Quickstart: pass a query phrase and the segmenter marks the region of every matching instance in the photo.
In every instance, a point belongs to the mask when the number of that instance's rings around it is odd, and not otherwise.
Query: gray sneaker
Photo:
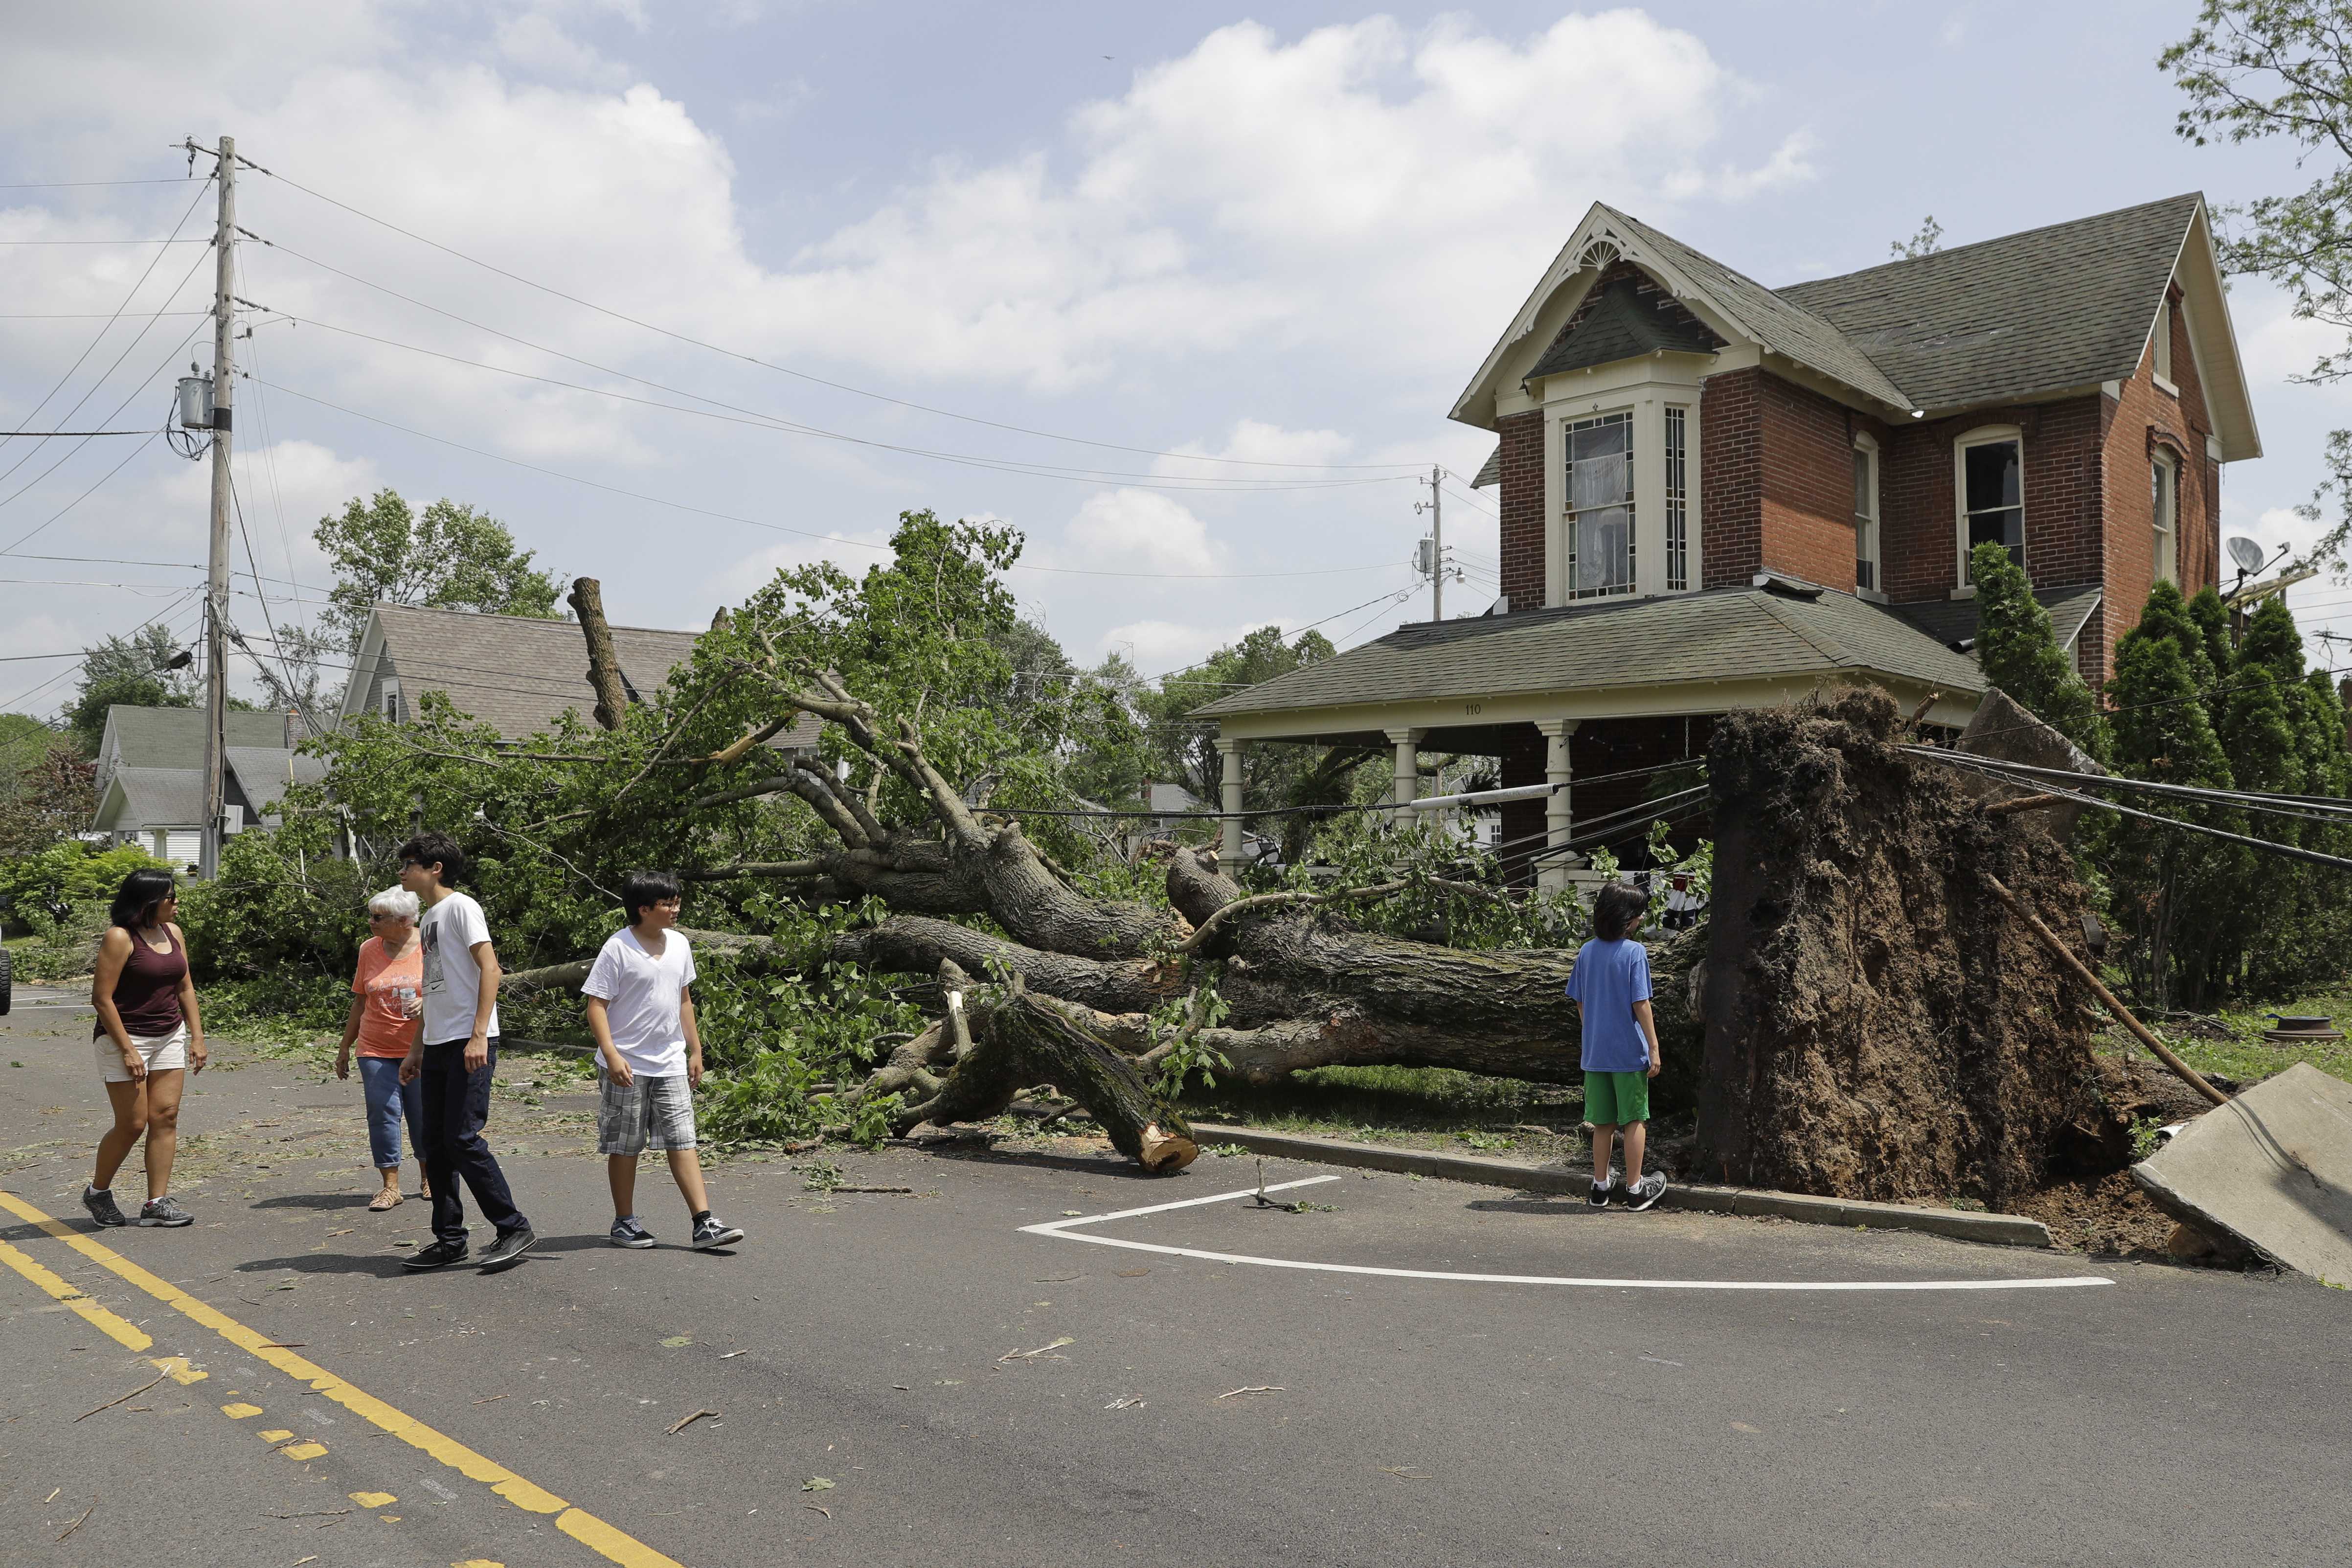
[[[695,1250],[707,1250],[734,1246],[744,1240],[744,1232],[707,1213],[696,1222],[691,1243]]]
[[[616,1247],[636,1249],[651,1248],[656,1245],[655,1237],[634,1215],[615,1220],[609,1233],[610,1243]]]
[[[99,1189],[86,1184],[81,1202],[95,1222],[101,1226],[124,1226],[130,1223],[120,1209],[110,1191]]]
[[[1641,1177],[1626,1188],[1626,1207],[1636,1212],[1646,1210],[1655,1205],[1663,1195],[1666,1187],[1665,1178],[1660,1173],[1654,1172]]]
[[[194,1216],[178,1205],[175,1200],[168,1196],[147,1200],[141,1210],[138,1224],[143,1227],[177,1227],[190,1226]]]

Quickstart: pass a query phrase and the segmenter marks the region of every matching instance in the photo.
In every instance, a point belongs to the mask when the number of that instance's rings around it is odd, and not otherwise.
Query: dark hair
[[[466,877],[470,866],[464,851],[452,837],[438,831],[426,831],[416,835],[400,846],[395,852],[395,858],[403,864],[411,863],[428,868],[438,865],[440,881],[444,887],[457,887]]]
[[[163,900],[176,896],[176,880],[171,871],[151,868],[131,871],[125,878],[112,901],[109,914],[109,923],[131,931],[147,923],[148,919]]]
[[[1623,882],[1612,880],[1601,886],[1595,896],[1591,920],[1594,937],[1605,941],[1620,941],[1639,927],[1647,911],[1649,900],[1641,890]]]
[[[624,883],[622,892],[625,912],[631,926],[639,923],[639,911],[646,906],[682,898],[682,884],[674,873],[652,870],[642,870],[630,874]]]

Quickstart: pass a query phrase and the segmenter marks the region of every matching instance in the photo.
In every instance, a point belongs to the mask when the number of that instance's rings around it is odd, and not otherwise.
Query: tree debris
[[[1237,1388],[1215,1397],[1220,1400],[1228,1399],[1240,1395],[1287,1391],[1283,1385],[1252,1385]]]
[[[74,1424],[146,1392],[163,1381],[167,1374],[160,1373],[156,1377],[140,1387],[107,1402],[73,1418]]]
[[[718,1417],[721,1413],[709,1409],[698,1409],[671,1425],[667,1430],[669,1435],[675,1435],[696,1421],[707,1417]]]
[[[1076,1342],[1073,1336],[1061,1336],[1047,1344],[1030,1351],[1019,1351],[1009,1352],[997,1358],[999,1363],[1030,1360],[1045,1355],[1061,1348]],[[1066,1359],[1058,1356],[1052,1359]]]

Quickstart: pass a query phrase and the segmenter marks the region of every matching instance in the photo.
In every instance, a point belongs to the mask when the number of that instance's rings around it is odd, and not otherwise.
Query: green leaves
[[[347,649],[355,650],[372,606],[378,601],[555,619],[560,586],[551,574],[533,567],[534,552],[519,551],[507,526],[473,507],[443,499],[429,505],[419,519],[398,492],[386,488],[365,504],[354,497],[341,514],[321,519],[313,535],[338,576],[324,621],[341,635]]]
[[[2114,744],[2095,699],[2056,641],[2048,612],[2032,594],[2024,574],[2004,546],[1989,542],[1978,545],[1970,554],[1971,579],[1978,588],[1978,657],[1987,679],[2095,760],[2105,760]]]

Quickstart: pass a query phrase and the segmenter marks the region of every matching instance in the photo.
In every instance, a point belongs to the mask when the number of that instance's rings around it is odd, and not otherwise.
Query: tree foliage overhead
[[[192,707],[203,691],[190,663],[173,669],[173,661],[186,652],[165,626],[151,623],[126,636],[110,634],[84,651],[76,695],[63,715],[66,731],[85,755],[94,755],[104,732],[108,710],[110,706]]]
[[[2313,176],[2301,192],[2263,196],[2223,215],[2230,222],[2218,247],[2224,270],[2263,277],[2289,292],[2295,314],[2352,334],[2352,23],[2341,0],[2204,0],[2195,26],[2158,58],[2189,101],[2177,116],[2176,132],[2195,145],[2283,141],[2296,149],[2296,163]],[[2327,479],[2300,512],[2315,523],[2332,495],[2340,514],[2294,564],[2327,567],[2342,581],[2352,535],[2352,431],[2338,430],[2326,440]],[[2352,374],[2352,335],[2344,343],[2320,355],[2304,379],[2326,382]]]
[[[507,526],[469,505],[437,500],[418,515],[396,491],[387,488],[365,502],[354,497],[341,514],[320,519],[313,536],[338,576],[321,621],[347,652],[356,650],[372,606],[380,602],[557,619],[561,589],[554,575],[533,565],[535,552],[519,549]]]

